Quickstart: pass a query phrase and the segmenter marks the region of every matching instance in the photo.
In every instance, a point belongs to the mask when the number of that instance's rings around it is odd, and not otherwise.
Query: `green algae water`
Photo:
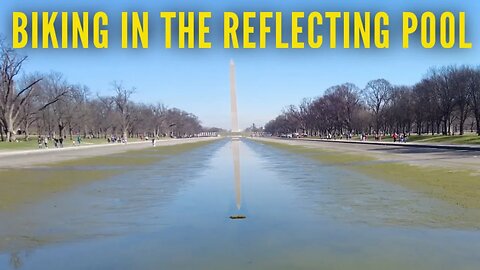
[[[248,140],[225,140],[214,142],[192,150],[154,158],[154,162],[143,162],[130,166],[122,165],[121,171],[100,181],[92,181],[21,206],[0,211],[0,269],[271,269],[480,269],[480,233],[478,225],[468,221],[462,208],[386,182],[368,178],[346,168],[320,162]],[[79,163],[68,164],[70,170],[100,170],[103,165]],[[151,151],[141,156],[156,156]],[[244,219],[231,219],[232,216],[244,216]]]

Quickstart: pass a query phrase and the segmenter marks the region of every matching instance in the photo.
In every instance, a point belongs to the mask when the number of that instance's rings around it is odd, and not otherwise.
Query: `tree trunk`
[[[61,124],[58,125],[59,133],[60,138],[63,138],[64,134],[64,130],[65,126]]]
[[[7,122],[6,133],[6,138],[8,142],[11,142],[16,140],[16,134],[15,130],[13,126],[13,121],[9,121]]]
[[[28,120],[27,123],[25,125],[25,141],[28,141],[29,139],[29,127],[30,125],[28,124]]]
[[[476,114],[476,119],[477,135],[479,135],[480,137],[480,114]]]
[[[459,133],[460,135],[464,135],[464,124],[466,120],[467,119],[460,119],[459,128]]]
[[[463,108],[461,108],[460,111],[459,128],[459,133],[460,135],[464,135],[464,127],[466,120],[468,116],[467,110]]]
[[[446,119],[444,119],[443,124],[442,135],[447,135],[447,131],[448,127],[447,128],[448,124],[448,120]]]

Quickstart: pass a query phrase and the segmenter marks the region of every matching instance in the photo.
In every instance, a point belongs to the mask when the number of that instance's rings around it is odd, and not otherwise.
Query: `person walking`
[[[37,140],[38,144],[38,147],[39,149],[43,148],[43,140],[41,136],[39,135]]]

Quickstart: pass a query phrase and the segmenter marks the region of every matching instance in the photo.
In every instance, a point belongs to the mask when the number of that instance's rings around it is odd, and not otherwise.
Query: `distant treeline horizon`
[[[136,91],[134,87],[126,87],[120,82],[113,82],[111,89],[112,95],[94,95],[86,85],[69,83],[62,74],[58,72],[43,73],[39,72],[25,73],[22,66],[28,57],[19,54],[0,40],[0,141],[15,141],[20,137],[28,139],[31,134],[60,138],[77,135],[99,138],[110,136],[125,137],[136,137],[143,136],[158,137],[162,136],[189,137],[204,131],[216,132],[216,128],[204,129],[196,115],[177,108],[169,108],[161,103],[153,103],[147,104],[132,101],[131,97]]]
[[[265,125],[265,132],[277,135],[296,132],[314,136],[365,134],[381,135],[394,133],[439,134],[445,135],[464,134],[466,130],[473,131],[480,135],[480,66],[447,66],[430,68],[422,80],[413,85],[393,85],[385,79],[377,79],[368,82],[363,89],[351,83],[346,83],[330,87],[321,96],[314,98],[306,98],[298,105],[290,105],[283,109],[282,113]]]

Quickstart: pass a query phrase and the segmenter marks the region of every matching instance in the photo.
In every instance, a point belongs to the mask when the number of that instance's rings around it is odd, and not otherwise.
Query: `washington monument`
[[[240,167],[239,144],[239,140],[232,140],[232,150],[234,165],[235,192],[236,194],[236,204],[238,211],[241,207],[241,186]],[[231,106],[231,115],[232,133],[239,132],[238,121],[237,104],[235,84],[235,65],[233,59],[230,62],[230,84]]]
[[[231,131],[234,133],[239,131],[238,121],[237,102],[235,84],[235,65],[233,60],[231,60],[230,63],[230,85],[231,105],[231,121],[232,127]]]

